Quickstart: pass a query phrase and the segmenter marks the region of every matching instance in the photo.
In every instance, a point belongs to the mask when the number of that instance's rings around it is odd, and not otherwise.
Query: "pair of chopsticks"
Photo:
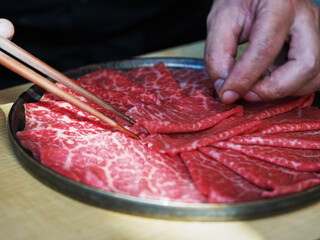
[[[4,50],[4,52],[0,50],[0,64],[41,87],[47,91],[54,94],[60,98],[85,111],[93,115],[104,122],[134,138],[139,139],[139,137],[133,133],[111,119],[82,101],[60,88],[52,82],[23,64],[6,54],[6,52],[10,54],[25,63],[47,76],[73,90],[87,99],[92,102],[117,115],[131,124],[135,124],[135,121],[120,111],[104,101],[100,98],[83,88],[72,80],[60,72],[56,70],[37,58],[7,39],[0,36],[0,48]]]

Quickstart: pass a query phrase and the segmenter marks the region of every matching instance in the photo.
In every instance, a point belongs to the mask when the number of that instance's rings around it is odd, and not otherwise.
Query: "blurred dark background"
[[[67,1],[59,0],[1,0],[0,17],[9,19],[15,26],[15,34],[12,41],[58,70],[64,71],[86,65],[96,63],[124,59],[150,52],[192,42],[206,38],[206,18],[212,4],[213,0],[186,1],[182,0],[112,0],[108,1],[98,0],[71,0]],[[0,65],[0,89],[14,86],[28,82]]]

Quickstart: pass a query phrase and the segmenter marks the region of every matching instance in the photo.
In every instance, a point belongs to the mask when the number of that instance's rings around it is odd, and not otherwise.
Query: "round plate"
[[[186,203],[144,199],[131,196],[104,191],[89,186],[72,180],[51,170],[33,158],[31,152],[21,146],[16,135],[17,131],[23,130],[25,122],[24,109],[24,103],[34,102],[39,100],[45,91],[39,87],[35,85],[20,96],[11,109],[9,116],[9,136],[12,147],[22,165],[34,176],[42,182],[54,189],[68,196],[86,203],[103,208],[115,211],[147,217],[175,220],[194,221],[218,221],[250,219],[263,217],[287,212],[301,207],[320,199],[320,186],[316,186],[306,190],[297,193],[270,199],[238,203],[219,204],[203,203]],[[83,67],[73,70],[67,72],[66,75],[72,78],[77,78],[85,74],[104,68],[119,70],[128,70],[138,67],[151,66],[160,61],[164,62],[167,67],[172,68],[188,68],[204,69],[203,61],[199,59],[171,58],[150,58],[146,59],[136,59],[103,63]]]

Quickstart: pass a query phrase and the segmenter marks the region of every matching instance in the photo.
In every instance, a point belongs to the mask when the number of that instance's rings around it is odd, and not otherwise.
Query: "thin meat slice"
[[[279,166],[245,155],[230,149],[219,149],[212,147],[204,147],[199,149],[203,153],[221,163],[252,183],[262,188],[269,190],[262,193],[262,197],[274,197],[301,191],[316,185],[320,184],[320,174],[315,173],[296,171],[291,169]]]
[[[312,107],[300,109],[301,108],[294,109],[289,112],[278,115],[271,118],[263,119],[261,127],[258,131],[229,139],[231,142],[236,143],[250,145],[265,145],[296,148],[313,149],[320,149],[320,137],[319,133],[320,125],[320,110]]]
[[[190,177],[185,166],[179,157],[172,157],[153,151],[137,140],[127,137],[124,133],[110,131],[102,133],[92,134],[82,134],[81,131],[76,133],[61,129],[36,128],[32,130],[19,132],[18,136],[23,146],[31,150],[35,156],[41,159],[42,164],[76,181],[79,181],[90,186],[112,192],[126,194],[143,198],[187,202],[201,202],[205,201],[205,197],[197,190]]]
[[[229,117],[215,126],[205,130],[192,133],[160,134],[154,134],[150,135],[143,139],[143,141],[149,144],[153,145],[154,148],[161,152],[166,153],[172,156],[182,152],[190,151],[195,150],[201,147],[206,146],[219,141],[226,140],[232,137],[253,129],[257,129],[261,125],[261,121],[247,121],[246,119],[239,117]]]
[[[138,98],[129,95],[124,92],[120,92],[109,90],[102,89],[98,87],[83,85],[81,85],[89,91],[114,107],[123,112],[127,111],[133,107],[138,106],[144,106],[148,103],[142,101]]]
[[[50,126],[38,127],[37,128],[16,132],[22,146],[30,150],[35,159],[41,160],[41,150],[48,146],[64,147],[59,150],[63,152],[63,148],[70,149],[74,148],[77,142],[84,142],[83,136],[88,136],[89,140],[91,137],[101,133],[105,133],[107,131],[102,131],[98,128],[86,129],[82,129],[79,125],[79,129],[66,127],[65,130],[62,125],[54,125]],[[56,164],[63,168],[63,167],[59,162],[59,158],[56,159]],[[72,174],[71,172],[68,174]]]
[[[320,149],[320,130],[308,130],[310,131],[296,132],[288,132],[272,134],[265,136],[236,136],[228,140],[233,143],[247,145],[263,145],[283,147],[291,148],[310,149]]]
[[[280,114],[267,119],[263,119],[262,122],[261,128],[260,130],[252,134],[256,136],[285,132],[303,131],[320,129],[320,110],[316,108],[312,107],[306,108],[297,108],[285,113]]]
[[[25,130],[40,127],[48,127],[52,125],[57,127],[61,126],[63,128],[74,128],[82,126],[83,128],[87,128],[89,129],[93,127],[97,128],[98,127],[105,130],[109,130],[114,129],[94,116],[78,108],[67,102],[63,101],[51,101],[49,102],[43,102],[29,103],[24,105],[25,109],[25,114],[26,118],[25,125]],[[126,122],[108,111],[103,109],[99,109],[101,112],[120,123],[126,126]]]
[[[147,129],[148,132],[152,134],[157,133],[167,133],[190,132],[198,131],[212,127],[228,117],[232,115],[243,115],[243,111],[242,106],[223,104],[213,98],[203,94],[199,89],[190,97],[185,97],[181,98],[172,104],[167,104],[163,106],[148,105],[142,107],[138,106],[129,110],[126,114],[130,116],[137,121],[134,127],[138,132],[141,126]]]
[[[297,139],[301,139],[313,141],[320,141],[320,129],[316,130],[312,130],[299,132],[290,132],[271,134],[267,136],[269,136],[275,138],[280,138],[280,137],[284,138]]]
[[[83,87],[106,102],[110,104],[114,107],[123,112],[125,112],[131,108],[135,106],[142,106],[146,105],[146,103],[141,101],[138,99],[128,95],[124,93],[112,91],[110,90],[106,90],[99,87],[82,84],[79,84]],[[72,90],[68,88],[62,84],[58,83],[56,83],[57,86],[62,89],[86,103],[87,103],[96,109],[100,107],[90,101],[89,102],[86,98]],[[41,99],[41,101],[50,101],[54,100],[57,101],[61,100],[56,96],[51,93],[46,92]]]
[[[290,119],[284,119],[285,121],[288,120],[288,123],[280,123],[278,124],[270,122],[271,123],[266,124],[266,121],[262,121],[261,129],[251,134],[254,136],[268,135],[272,134],[283,133],[296,132],[300,132],[312,130],[316,130],[320,129],[320,121],[318,121],[318,119],[311,120],[309,121],[301,120],[301,122],[297,121],[298,122],[290,122]]]
[[[99,86],[99,82],[103,80],[105,77],[105,69],[101,69],[97,70],[79,77],[78,81],[87,85],[96,86],[98,87]]]
[[[204,195],[208,196],[208,202],[213,203],[224,203],[248,201],[260,199],[262,194],[263,190],[252,184],[220,163],[198,151],[192,151],[190,152],[184,152],[180,154],[180,155],[187,167],[194,182],[197,187]]]
[[[244,145],[236,144],[229,142],[218,142],[216,143],[210,144],[215,147],[235,150],[249,156],[257,158],[277,165],[289,168],[296,170],[301,171],[315,172],[320,171],[320,150],[301,149],[287,148],[271,146],[251,145]]]
[[[209,96],[213,96],[214,94],[214,89],[213,82],[209,77],[205,69],[195,69],[191,68],[175,69],[169,69],[169,70],[175,80],[179,85],[183,91],[186,96],[191,96],[195,91],[200,90]]]
[[[161,102],[158,96],[153,92],[130,80],[116,71],[109,69],[102,69],[95,72],[91,73],[81,77],[79,79],[80,82],[116,92],[124,93],[141,101],[146,103],[151,104],[161,105]]]
[[[130,80],[132,80],[136,82],[145,88],[156,93],[159,98],[165,102],[172,103],[184,96],[184,94],[182,90],[178,84],[173,78],[167,67],[161,62],[160,62],[151,67],[143,67],[134,69],[129,72],[126,76],[130,76]]]
[[[306,107],[311,106],[314,96],[314,94],[310,94],[302,97],[296,98],[290,98],[292,97],[284,98],[282,99],[269,102],[265,102],[261,103],[261,102],[252,103],[246,102],[243,104],[245,113],[246,116],[251,119],[258,120],[269,118],[273,116],[278,115],[282,113],[288,112],[293,109],[298,108],[302,108]]]

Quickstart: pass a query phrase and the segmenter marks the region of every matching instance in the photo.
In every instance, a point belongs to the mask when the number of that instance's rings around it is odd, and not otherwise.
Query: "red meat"
[[[320,171],[320,150],[300,149],[291,149],[279,147],[272,146],[248,145],[244,145],[236,144],[229,142],[219,142],[217,143],[213,143],[212,146],[220,148],[230,149],[235,150],[249,156],[257,158],[277,165],[293,169],[300,171]]]
[[[299,98],[286,98],[269,102],[262,102],[264,103],[258,102],[254,103],[246,102],[244,105],[245,115],[249,117],[251,119],[259,120],[269,118],[278,115],[282,113],[288,112],[293,109],[298,108],[302,108],[306,107],[311,106],[312,102],[313,102],[314,94],[310,94]]]
[[[132,118],[138,121],[134,128],[138,129],[142,126],[147,129],[150,134],[157,133],[167,133],[190,132],[199,131],[213,126],[232,115],[243,115],[243,110],[241,106],[231,105],[225,105],[211,97],[206,96],[202,92],[198,90],[190,97],[185,97],[181,98],[174,103],[161,106],[150,105],[144,106],[138,106],[131,109],[126,113],[132,117]]]
[[[205,201],[205,197],[196,189],[191,179],[183,162],[177,157],[172,157],[153,151],[137,140],[128,137],[122,133],[107,131],[88,134],[87,132],[79,131],[71,132],[66,130],[55,128],[51,129],[45,128],[39,128],[21,132],[18,135],[23,146],[31,150],[36,158],[40,158],[42,163],[46,166],[74,180],[82,182],[91,186],[113,192],[127,194],[144,198],[188,202],[201,202]]]
[[[258,131],[240,136],[233,137],[230,141],[234,143],[250,145],[265,145],[296,148],[313,149],[320,149],[320,137],[319,133],[320,125],[320,110],[309,106],[309,108],[297,108],[285,113],[267,119],[263,119],[261,128]]]
[[[146,105],[146,103],[141,101],[138,99],[134,97],[121,92],[119,92],[108,90],[103,89],[99,87],[81,84],[80,85],[92,93],[113,106],[119,110],[123,112],[125,112],[131,108],[135,106],[142,106]],[[70,89],[59,83],[55,84],[58,86],[69,93],[73,95],[82,101],[90,105],[95,108],[99,108],[100,107],[96,105],[87,100],[86,98],[82,96]],[[41,100],[42,101],[60,100],[59,98],[54,95],[50,93],[45,93]]]
[[[161,102],[157,95],[151,91],[134,82],[129,80],[128,78],[113,70],[107,69],[101,69],[101,70],[91,73],[79,78],[79,81],[85,84],[99,87],[104,89],[109,90],[116,92],[124,93],[127,95],[134,97],[139,100],[145,103],[152,104],[160,105]]]
[[[126,72],[119,72],[103,69],[80,78],[81,85],[136,120],[136,124],[132,128],[123,120],[104,110],[60,84],[59,86],[126,127],[140,133],[141,141],[135,140],[103,123],[95,117],[48,93],[39,102],[25,104],[26,125],[24,131],[17,133],[22,145],[31,151],[35,158],[39,159],[44,165],[74,180],[108,191],[145,198],[189,202],[232,202],[247,201],[293,193],[319,184],[320,158],[320,119],[320,110],[310,107],[314,94],[298,98],[288,98],[267,103],[249,103],[245,102],[241,105],[225,105],[213,98],[213,85],[204,70],[184,69],[168,69],[162,62],[151,67],[139,68]]]
[[[187,166],[191,176],[196,185],[200,191],[204,194],[208,196],[208,202],[215,203],[225,203],[246,201],[255,200],[261,198],[263,190],[255,186],[238,175],[231,171],[220,163],[198,151],[193,151],[189,152],[184,152],[180,154],[181,157]]]
[[[263,197],[273,197],[300,191],[318,184],[320,184],[320,175],[316,173],[302,172],[279,166],[248,156],[241,154],[236,151],[228,149],[219,149],[211,147],[202,147],[200,151],[218,161],[252,183],[264,189],[270,190],[272,191],[264,191],[262,194]]]
[[[280,114],[271,118],[266,119],[262,120],[262,124],[261,129],[253,134],[256,136],[283,132],[304,131],[311,130],[320,129],[320,110],[313,107],[307,108],[297,108],[285,113]]]
[[[261,125],[261,121],[252,121],[248,122],[246,119],[242,119],[238,117],[230,117],[222,122],[210,128],[205,130],[192,133],[185,133],[177,134],[179,133],[164,135],[166,134],[153,134],[146,137],[146,138],[142,140],[152,145],[161,152],[166,153],[172,156],[176,155],[178,153],[194,150],[198,149],[198,148],[212,144],[212,143],[228,139],[232,137],[253,129],[257,129]]]
[[[228,140],[233,143],[247,145],[261,145],[274,146],[291,148],[308,149],[320,149],[320,130],[309,130],[311,131],[296,132],[292,132],[272,134],[265,136],[236,136]]]
[[[165,65],[161,62],[160,62],[151,67],[139,68],[133,70],[129,72],[130,79],[136,82],[145,88],[152,91],[156,93],[159,98],[165,102],[172,103],[184,96],[184,94],[182,90],[178,84],[173,78],[171,74]]]
[[[209,77],[205,69],[199,69],[186,68],[182,69],[170,69],[170,72],[175,80],[179,85],[183,91],[186,96],[191,96],[195,91],[200,90],[209,96],[213,96],[214,94],[214,89],[213,82]]]

